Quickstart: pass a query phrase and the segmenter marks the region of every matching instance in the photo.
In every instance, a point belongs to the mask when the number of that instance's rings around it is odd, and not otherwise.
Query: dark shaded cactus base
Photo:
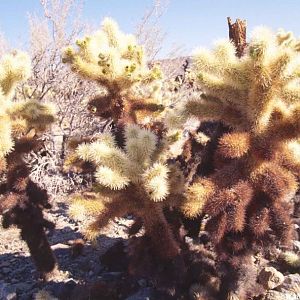
[[[37,184],[32,181],[28,178],[28,170],[26,166],[21,164],[19,164],[10,169],[7,174],[7,183],[1,185],[0,204],[0,212],[3,216],[2,225],[5,229],[11,226],[17,226],[21,231],[21,238],[27,243],[30,253],[38,271],[43,274],[50,272],[56,267],[56,261],[46,236],[45,229],[54,229],[54,224],[43,217],[43,209],[48,209],[52,207],[48,202],[48,196],[46,191],[38,187]]]

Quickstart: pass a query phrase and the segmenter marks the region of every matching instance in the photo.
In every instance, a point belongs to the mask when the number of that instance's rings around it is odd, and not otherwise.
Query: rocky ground
[[[75,222],[68,217],[66,206],[63,202],[53,203],[52,209],[45,213],[47,219],[53,221],[56,225],[55,230],[48,233],[48,238],[57,259],[60,272],[55,272],[47,282],[40,280],[30,257],[26,243],[19,239],[19,230],[15,228],[4,230],[0,229],[0,299],[23,299],[34,299],[36,293],[41,290],[48,290],[53,295],[59,298],[80,283],[85,283],[94,282],[100,279],[110,280],[122,277],[122,272],[109,270],[100,262],[100,257],[120,241],[125,241],[127,237],[126,230],[132,221],[130,217],[115,220],[103,231],[96,244],[85,243],[82,249],[82,235],[80,234],[81,228],[85,225],[84,222]],[[141,280],[140,285],[146,285]],[[74,240],[76,244],[74,247]]]
[[[46,217],[57,225],[55,230],[48,233],[49,242],[57,258],[59,269],[46,281],[41,280],[36,272],[25,243],[19,239],[19,230],[14,228],[6,230],[0,229],[0,300],[26,299],[48,299],[40,291],[48,291],[55,299],[80,299],[80,291],[74,293],[79,286],[87,283],[102,282],[123,282],[127,295],[118,294],[119,299],[133,300],[160,299],[155,296],[155,292],[150,283],[143,278],[136,278],[130,281],[125,273],[126,267],[124,261],[124,247],[120,246],[126,243],[128,226],[133,222],[131,217],[117,219],[104,230],[95,244],[83,243],[81,231],[86,222],[75,222],[68,217],[66,203],[57,201],[49,211],[45,213]],[[295,271],[293,275],[288,272],[279,272],[273,268],[264,270],[261,276],[269,290],[263,300],[300,300],[300,275]],[[300,253],[300,241],[294,240],[294,253]],[[299,218],[295,218],[295,228],[299,230]],[[99,295],[88,299],[102,299]]]

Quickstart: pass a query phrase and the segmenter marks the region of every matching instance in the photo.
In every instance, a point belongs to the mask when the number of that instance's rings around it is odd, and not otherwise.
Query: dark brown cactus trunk
[[[229,28],[229,38],[234,44],[236,48],[236,55],[240,58],[244,53],[245,49],[247,45],[246,38],[246,20],[237,19],[235,23],[232,23],[231,18],[227,17],[228,24]]]

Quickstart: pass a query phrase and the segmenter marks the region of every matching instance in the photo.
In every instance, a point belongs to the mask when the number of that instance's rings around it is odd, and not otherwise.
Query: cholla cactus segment
[[[151,159],[151,156],[155,150],[157,142],[157,138],[155,134],[148,130],[142,130],[135,124],[126,126],[125,133],[125,139],[126,141],[125,148],[128,155],[130,157],[137,162],[143,164],[147,162]]]
[[[206,203],[213,194],[214,190],[214,184],[210,180],[201,178],[202,179],[199,179],[191,185],[188,189],[186,193],[186,201],[182,204],[181,209],[184,214],[188,217],[190,218],[194,218],[200,215],[201,214]]]
[[[33,182],[29,178],[30,171],[23,158],[24,154],[36,149],[42,144],[38,138],[38,134],[44,131],[48,125],[54,121],[54,108],[50,105],[42,104],[33,100],[24,101],[24,102],[13,101],[16,85],[29,77],[31,72],[29,56],[21,52],[15,52],[3,56],[0,61],[0,172],[2,176],[0,180],[1,186],[6,186],[0,190],[0,214],[3,216],[2,221],[2,225],[6,228],[13,225],[17,226],[21,231],[21,237],[27,244],[38,271],[45,273],[50,272],[55,268],[56,262],[45,233],[44,228],[53,228],[53,224],[44,219],[42,209],[51,207],[48,201],[48,196],[46,191],[42,190]]]
[[[16,84],[29,78],[31,71],[31,64],[29,56],[25,53],[19,51],[12,54],[7,54],[2,57],[0,63],[0,84],[2,97],[0,95],[0,99],[3,97],[7,97],[9,98],[13,95]]]
[[[48,104],[40,103],[35,100],[28,100],[30,101],[12,103],[14,104],[7,110],[12,119],[19,119],[19,124],[21,119],[26,121],[27,128],[34,128],[43,131],[45,130],[46,126],[54,122],[55,119],[56,109],[54,105],[49,103]]]
[[[293,269],[299,269],[300,267],[300,256],[297,254],[293,252],[289,251],[284,251],[286,252],[282,252],[280,256],[281,260],[283,260],[283,262]]]
[[[104,203],[108,200],[102,197],[98,197],[97,198],[95,194],[89,195],[91,194],[85,196],[85,198],[79,195],[76,195],[73,199],[68,212],[70,216],[71,217],[76,220],[83,220],[88,216],[96,216],[103,211],[103,210],[105,206]]]
[[[239,158],[246,154],[249,151],[250,147],[250,135],[246,132],[235,132],[237,133],[232,133],[224,134],[220,140],[219,141],[219,150],[221,154],[225,157],[232,158]]]
[[[161,95],[161,87],[162,73],[158,65],[154,65],[150,70],[147,65],[147,61],[142,46],[138,45],[134,36],[125,34],[119,30],[117,23],[111,19],[107,18],[102,23],[101,30],[76,42],[77,46],[74,48],[70,46],[65,49],[63,56],[63,62],[70,64],[73,71],[86,78],[97,82],[106,92],[106,94],[97,96],[89,102],[90,110],[98,116],[105,117],[112,117],[116,122],[120,119],[130,120],[134,123],[156,112],[159,114],[164,110],[164,104]]]
[[[129,183],[129,178],[125,176],[120,172],[118,170],[114,170],[106,166],[100,166],[96,171],[96,172],[95,176],[98,183],[113,190],[119,190],[125,188]]]
[[[167,166],[159,163],[155,163],[154,165],[146,170],[143,175],[144,185],[146,190],[150,197],[153,201],[161,201],[165,199],[168,195],[169,193],[168,180],[167,182],[168,176],[168,170]]]
[[[0,159],[4,159],[5,156],[11,151],[12,151],[14,144],[12,137],[12,130],[10,120],[5,116],[1,117],[0,118],[0,135],[1,139],[0,148]]]
[[[120,31],[116,22],[111,19],[107,18],[103,21],[101,30],[92,35],[76,42],[78,49],[77,51],[70,47],[66,48],[63,59],[67,62],[71,63],[72,68],[81,74],[113,87],[113,82],[122,87],[127,87],[136,82],[152,76],[155,80],[157,71],[156,68],[152,71],[147,70],[146,63],[142,47],[137,44],[134,36],[125,34]]]

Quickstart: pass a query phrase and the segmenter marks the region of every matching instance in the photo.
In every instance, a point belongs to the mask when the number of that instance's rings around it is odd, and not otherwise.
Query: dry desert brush
[[[215,172],[208,177],[196,179],[195,186],[198,198],[190,198],[184,210],[187,215],[194,217],[203,212],[211,216],[205,228],[210,234],[218,253],[218,257],[235,270],[239,269],[240,262],[246,262],[246,256],[261,247],[266,249],[268,245],[289,245],[293,236],[293,230],[290,214],[291,201],[298,188],[299,162],[297,154],[300,124],[300,83],[299,78],[300,64],[299,43],[292,34],[281,31],[276,35],[263,27],[255,31],[243,57],[237,59],[235,46],[227,41],[219,42],[213,50],[200,49],[194,57],[194,70],[203,93],[199,98],[190,99],[185,105],[179,118],[195,117],[202,121],[219,121],[230,127],[230,132],[220,137],[214,159]]]
[[[20,82],[26,80],[30,75],[31,69],[29,57],[25,53],[19,52],[15,52],[11,54],[3,55],[0,62],[0,175],[0,212],[2,216],[2,226],[5,228],[14,225],[20,229],[22,238],[27,244],[38,271],[44,273],[52,271],[55,266],[55,260],[48,242],[44,229],[53,227],[52,223],[44,219],[42,210],[50,207],[46,191],[39,188],[37,184],[32,181],[29,176],[30,170],[24,160],[24,156],[30,152],[37,149],[41,146],[40,134],[54,121],[54,108],[50,105],[42,104],[34,100],[18,101],[13,101],[16,85]]]

